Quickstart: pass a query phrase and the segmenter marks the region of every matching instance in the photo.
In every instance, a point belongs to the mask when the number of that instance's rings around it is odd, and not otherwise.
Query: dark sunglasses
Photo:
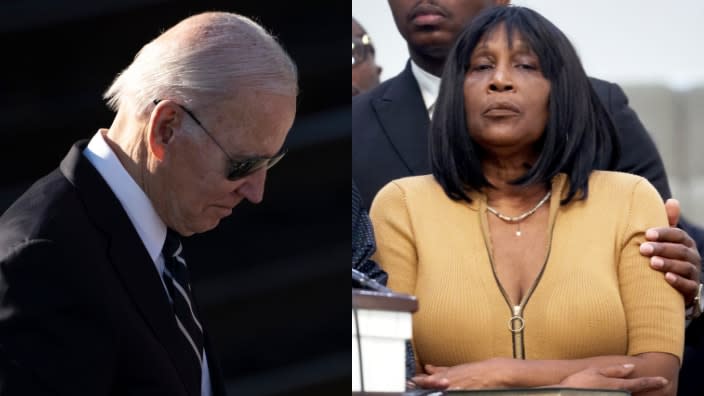
[[[227,179],[234,181],[247,176],[263,168],[268,169],[272,167],[281,160],[286,153],[285,149],[272,157],[264,157],[260,156],[247,158],[239,160],[234,160],[211,134],[207,130],[203,125],[191,111],[181,104],[177,104],[182,110],[190,116],[193,120],[218,147],[225,155],[228,159]],[[156,106],[162,99],[155,99],[153,102]]]
[[[369,55],[373,55],[375,51],[370,38],[366,33],[361,37],[352,37],[352,67],[365,61],[366,61]]]

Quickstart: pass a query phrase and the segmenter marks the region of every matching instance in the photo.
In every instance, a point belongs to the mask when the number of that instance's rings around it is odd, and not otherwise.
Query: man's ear
[[[156,107],[152,112],[148,124],[148,141],[149,149],[156,158],[162,160],[168,147],[167,146],[173,141],[175,129],[180,127],[180,123],[182,119],[177,105],[170,101],[165,100],[159,102]]]

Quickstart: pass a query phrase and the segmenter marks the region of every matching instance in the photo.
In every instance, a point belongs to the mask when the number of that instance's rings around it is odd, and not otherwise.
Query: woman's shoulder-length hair
[[[537,56],[543,74],[550,84],[547,124],[540,140],[536,143],[537,159],[525,175],[512,182],[517,185],[547,184],[557,173],[566,173],[569,180],[569,191],[562,203],[568,203],[579,192],[579,198],[587,198],[589,174],[594,170],[613,167],[619,154],[619,145],[614,124],[590,83],[575,50],[565,35],[554,25],[538,13],[525,7],[501,6],[486,10],[465,27],[447,58],[431,126],[430,151],[433,175],[451,199],[471,201],[466,192],[492,186],[482,172],[480,159],[481,149],[470,136],[466,119],[463,86],[473,50],[487,34],[504,27],[511,47],[513,34],[518,34]]]

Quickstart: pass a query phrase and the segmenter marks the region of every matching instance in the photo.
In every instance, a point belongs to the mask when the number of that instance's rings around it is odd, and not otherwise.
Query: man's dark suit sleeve
[[[110,376],[113,371],[115,340],[111,338],[111,326],[100,308],[101,302],[96,299],[90,290],[99,286],[86,281],[74,268],[82,267],[62,265],[61,253],[52,242],[45,240],[30,240],[22,243],[0,258],[0,334],[0,395],[37,395],[110,394]]]

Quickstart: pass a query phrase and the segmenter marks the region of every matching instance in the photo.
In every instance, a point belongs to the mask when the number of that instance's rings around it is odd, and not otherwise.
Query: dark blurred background
[[[290,154],[269,173],[264,202],[259,205],[243,203],[216,230],[187,239],[185,248],[190,261],[194,287],[203,317],[219,355],[230,394],[255,395],[292,395],[347,394],[351,380],[348,328],[349,313],[348,274],[350,251],[350,140],[348,38],[349,2],[317,1],[295,2],[254,1],[76,0],[3,0],[0,4],[0,42],[3,47],[0,74],[0,214],[34,181],[56,167],[75,140],[90,138],[100,127],[110,127],[113,116],[100,97],[118,72],[125,68],[143,45],[185,17],[206,10],[226,10],[252,17],[277,36],[299,67],[300,91],[297,119],[286,143]]]

